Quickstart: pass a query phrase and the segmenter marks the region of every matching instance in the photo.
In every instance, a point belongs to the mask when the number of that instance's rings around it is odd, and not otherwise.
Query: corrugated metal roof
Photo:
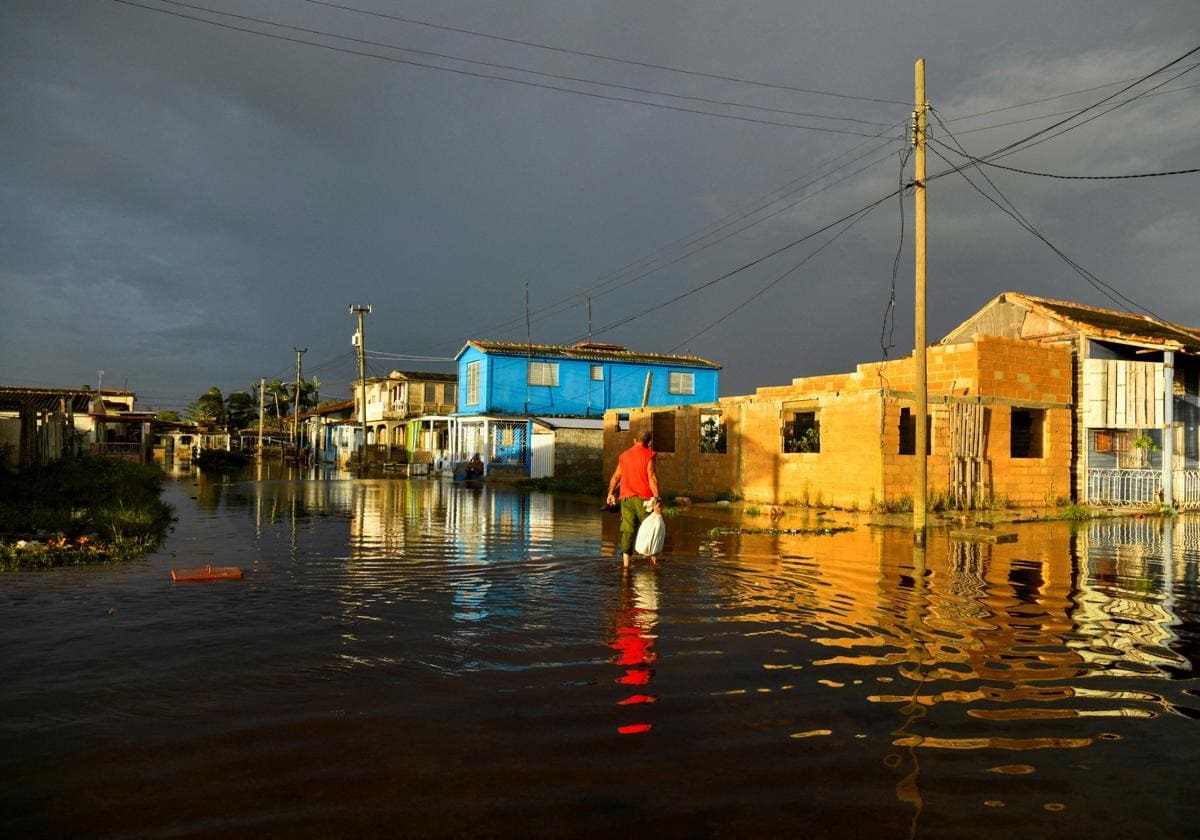
[[[538,416],[533,418],[534,422],[551,429],[573,429],[604,430],[604,418],[580,418]]]
[[[477,340],[469,340],[466,344],[490,355],[525,356],[529,355],[541,357],[575,359],[598,362],[607,361],[662,364],[720,369],[720,365],[701,357],[631,351],[618,345],[603,345],[595,343],[583,343],[576,345],[556,345]]]
[[[23,407],[44,411],[54,411],[59,409],[65,399],[67,408],[76,413],[87,413],[89,409],[89,401],[97,392],[84,390],[41,388],[25,388],[0,386],[0,411],[19,411]]]
[[[1180,347],[1191,351],[1200,350],[1200,330],[1163,321],[1148,316],[1103,309],[1073,302],[1048,299],[1017,293],[1006,293],[1003,297],[1023,302],[1050,318],[1064,322],[1093,337],[1119,340],[1123,339],[1139,343]]]
[[[394,370],[385,378],[409,381],[416,380],[434,382],[457,382],[457,373],[429,372],[407,371]]]

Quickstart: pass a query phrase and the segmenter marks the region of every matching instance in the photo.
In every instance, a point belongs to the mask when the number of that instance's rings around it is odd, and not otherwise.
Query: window
[[[692,395],[695,393],[694,384],[694,373],[688,372],[671,371],[668,375],[668,393],[675,395]]]
[[[782,450],[788,453],[820,453],[820,434],[819,411],[814,408],[810,410],[785,409],[783,413],[782,432]]]
[[[558,386],[558,363],[530,361],[528,365],[528,384],[536,386]]]
[[[436,394],[436,384],[432,383],[424,383],[424,403],[429,404],[436,403],[437,399]]]
[[[727,434],[722,415],[717,412],[705,412],[700,414],[700,430],[699,449],[701,453],[714,454],[725,454],[727,450]]]
[[[910,408],[902,407],[900,412],[899,427],[899,442],[898,455],[914,455],[916,450],[916,433],[915,414]],[[926,436],[926,454],[932,454],[932,418],[927,415]]]
[[[675,414],[671,410],[652,413],[652,432],[653,436],[652,447],[656,452],[665,453],[675,453]]]
[[[473,362],[469,362],[466,367],[466,405],[478,405],[480,401],[479,398],[479,373],[480,363],[477,361]]]
[[[1010,443],[1010,458],[1041,458],[1043,449],[1044,410],[1013,408],[1011,412]]]
[[[590,377],[592,381],[603,381],[603,366],[598,364],[592,364],[590,371]]]
[[[444,401],[448,404],[456,404],[456,384],[447,384],[443,386]]]

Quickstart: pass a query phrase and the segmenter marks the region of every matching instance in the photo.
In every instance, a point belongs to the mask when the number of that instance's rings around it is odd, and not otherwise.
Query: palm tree
[[[218,387],[212,386],[194,402],[188,406],[186,414],[198,424],[214,427],[224,427],[226,420],[226,411],[224,399],[222,393]]]
[[[274,416],[280,421],[287,416],[290,403],[290,397],[287,385],[280,378],[276,378],[266,385],[266,392],[268,397],[273,400],[274,406]]]
[[[258,404],[254,397],[247,391],[236,391],[231,393],[226,397],[225,404],[228,425],[231,431],[241,430],[250,426],[257,419],[258,411]]]

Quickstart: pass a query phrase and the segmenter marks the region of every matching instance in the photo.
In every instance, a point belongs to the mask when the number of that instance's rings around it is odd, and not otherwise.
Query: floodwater
[[[939,838],[1174,838],[1196,836],[1200,813],[1195,757],[1200,754],[1200,587],[1200,519],[1016,525],[1018,542],[996,545],[953,542],[935,529],[924,552],[914,552],[909,532],[868,527],[831,535],[720,534],[712,529],[733,523],[720,511],[670,519],[666,558],[657,568],[641,559],[624,575],[613,552],[618,520],[592,501],[422,479],[212,481],[188,476],[167,485],[180,521],[162,550],[138,564],[0,576],[0,836],[397,836],[589,836],[640,831],[668,837]],[[245,580],[173,584],[171,568],[240,565]],[[791,511],[781,527],[816,526],[821,520]]]

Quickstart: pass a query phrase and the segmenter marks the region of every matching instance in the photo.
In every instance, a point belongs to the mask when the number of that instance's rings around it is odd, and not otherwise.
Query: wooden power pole
[[[301,359],[302,355],[307,352],[307,348],[302,349],[293,347],[293,350],[296,354],[296,379],[294,403],[292,443],[297,462],[299,462],[300,447],[299,444],[299,417],[301,402],[301,372],[302,368]]]
[[[359,464],[361,469],[365,471],[367,464],[366,448],[367,444],[366,409],[365,352],[364,316],[371,313],[371,305],[352,305],[348,308],[351,314],[357,314],[357,331],[355,338],[358,354],[360,390],[360,422],[362,438]]]
[[[915,259],[915,324],[914,357],[916,402],[915,433],[915,458],[916,472],[914,477],[913,508],[914,541],[923,546],[925,541],[927,494],[928,407],[926,331],[926,134],[928,105],[926,101],[925,80],[925,62],[922,57],[916,61],[914,72],[915,84],[915,100],[912,143],[915,149],[914,199],[915,227],[914,253]]]

